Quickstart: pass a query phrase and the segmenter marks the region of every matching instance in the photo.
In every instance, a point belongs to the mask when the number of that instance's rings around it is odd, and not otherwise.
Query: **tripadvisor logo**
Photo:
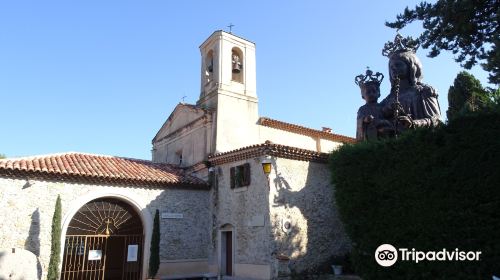
[[[437,251],[419,251],[413,248],[410,250],[406,248],[401,248],[397,249],[393,246],[389,244],[383,244],[378,247],[375,252],[375,259],[378,264],[385,267],[391,266],[395,264],[399,257],[401,261],[408,261],[417,263],[423,261],[479,261],[480,259],[481,251],[462,251],[457,248],[451,251],[444,249]]]
[[[398,258],[398,254],[396,248],[389,244],[383,244],[378,247],[375,252],[375,259],[379,265],[386,267],[392,266],[397,260]]]

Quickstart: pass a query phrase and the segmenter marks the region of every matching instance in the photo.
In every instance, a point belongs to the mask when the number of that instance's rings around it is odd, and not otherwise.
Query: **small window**
[[[180,165],[182,165],[183,161],[183,157],[182,153],[183,154],[182,150],[178,150],[176,153],[179,166]]]
[[[250,179],[251,175],[250,170],[250,165],[249,163],[245,163],[245,164],[230,168],[230,185],[231,189],[242,187],[250,185],[251,180]]]

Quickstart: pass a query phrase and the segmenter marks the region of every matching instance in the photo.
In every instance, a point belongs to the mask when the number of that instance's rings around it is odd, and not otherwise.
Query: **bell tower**
[[[256,88],[255,49],[255,44],[247,40],[226,32],[220,30],[215,32],[200,46],[200,50],[202,59],[201,68],[201,91],[198,105],[204,105],[208,108],[216,108],[217,103],[213,100],[217,93],[228,92],[239,95],[240,98],[245,97],[257,102]]]
[[[215,111],[215,152],[223,152],[253,144],[257,142],[258,101],[256,93],[256,78],[255,43],[226,32],[220,30],[215,32],[200,46],[201,58],[201,78],[200,95],[197,105]]]

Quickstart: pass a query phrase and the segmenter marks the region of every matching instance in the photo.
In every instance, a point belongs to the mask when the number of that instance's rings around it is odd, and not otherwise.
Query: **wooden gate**
[[[137,214],[127,203],[114,199],[99,199],[90,202],[83,206],[75,215],[69,225],[65,240],[65,244],[61,275],[62,280],[71,280],[75,279],[82,280],[98,279],[115,280],[141,280],[143,249],[143,232],[141,220]]]

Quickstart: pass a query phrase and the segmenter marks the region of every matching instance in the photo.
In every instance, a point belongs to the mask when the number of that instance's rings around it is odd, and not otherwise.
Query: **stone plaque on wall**
[[[183,214],[181,213],[172,213],[164,212],[162,213],[161,214],[161,218],[164,219],[181,219],[183,218]]]
[[[247,222],[247,226],[252,227],[262,227],[266,224],[265,223],[264,215],[255,215]]]

